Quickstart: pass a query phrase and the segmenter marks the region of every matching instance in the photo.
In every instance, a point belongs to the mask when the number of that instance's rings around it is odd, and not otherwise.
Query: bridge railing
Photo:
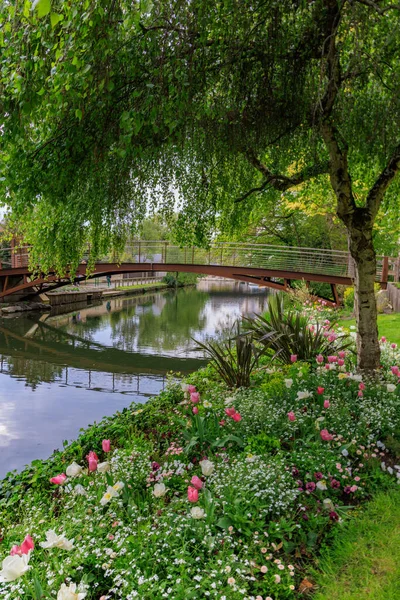
[[[189,264],[249,267],[285,271],[343,276],[347,276],[349,267],[349,256],[347,252],[306,248],[296,248],[270,245],[248,244],[241,244],[225,242],[212,244],[208,250],[194,247],[182,247],[162,241],[146,241],[127,245],[120,255],[108,254],[102,257],[100,262],[119,262]]]
[[[305,274],[315,274],[348,277],[354,277],[353,263],[348,252],[335,250],[308,248],[301,248],[273,245],[226,242],[214,243],[207,249],[192,247],[180,247],[167,241],[139,241],[128,244],[121,253],[111,252],[97,259],[97,262],[112,263],[153,263],[153,271],[155,264],[188,264],[223,266],[234,266],[248,268],[262,268],[268,270]],[[29,249],[26,245],[21,247],[0,248],[0,269],[22,267],[28,266]],[[400,259],[396,258],[377,256],[377,281],[385,282],[390,275],[398,282],[400,275]],[[86,262],[90,259],[90,247],[81,259]]]

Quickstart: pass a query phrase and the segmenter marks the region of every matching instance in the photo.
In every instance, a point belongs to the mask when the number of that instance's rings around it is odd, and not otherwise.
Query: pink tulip
[[[240,422],[242,420],[242,416],[239,413],[235,412],[236,413],[232,415],[232,419],[236,422]]]
[[[398,366],[392,366],[391,369],[392,374],[396,376],[399,376],[400,374],[400,370]]]
[[[328,336],[328,341],[331,342],[335,341],[337,339],[337,335],[334,333],[332,333],[332,334]]]
[[[387,340],[385,336],[383,336],[380,338],[380,342],[382,343],[385,343]]]
[[[346,362],[342,359],[338,359],[337,363],[339,367],[340,366],[343,366],[345,363]]]
[[[198,490],[199,490],[203,487],[203,483],[201,479],[197,476],[195,476],[197,475],[193,476],[190,483],[192,484],[192,486]]]
[[[86,458],[87,458],[88,462],[88,468],[90,472],[93,472],[97,470],[98,459],[97,455],[94,451],[90,451]]]
[[[337,360],[337,356],[333,355],[329,356],[328,357],[328,362],[331,363],[335,363]]]
[[[189,394],[195,393],[196,391],[196,386],[192,385],[188,385],[188,390]]]
[[[10,554],[12,556],[17,555],[21,555],[22,553],[21,546],[15,545],[11,547]]]
[[[358,392],[358,397],[361,397],[359,398],[363,397],[363,393],[360,389]]]
[[[21,550],[22,554],[28,554],[30,550],[33,550],[35,545],[34,546],[34,542],[31,536],[28,534],[25,538],[21,545]]]
[[[317,394],[322,395],[324,392],[325,388],[320,386],[318,386],[317,389]]]
[[[67,476],[63,473],[62,473],[50,479],[50,482],[57,485],[62,485],[65,481],[67,478]]]
[[[365,386],[366,387],[364,383],[362,382],[360,382],[358,387],[360,388],[358,389],[362,391],[365,390]]]
[[[225,411],[226,415],[231,416],[229,417],[233,417],[233,416],[236,412],[235,408],[233,407],[231,408],[226,408]]]
[[[297,362],[298,355],[292,354],[290,358],[292,364],[293,363]]]
[[[325,441],[329,441],[333,440],[333,435],[329,433],[327,429],[324,429],[320,431],[320,435],[322,440]]]
[[[391,347],[394,351],[397,347],[397,344],[396,343],[392,343],[391,346]]]
[[[324,404],[323,405],[325,409],[328,409],[330,406],[330,401],[328,400],[324,400]]]
[[[225,426],[226,423],[225,420],[224,421],[223,419],[219,421],[219,425],[222,427]]]
[[[320,355],[317,355],[316,359],[317,363],[322,364],[324,362],[324,358],[322,354],[318,354]]]
[[[288,412],[287,414],[289,421],[294,422],[296,419],[295,413],[292,411]]]
[[[189,502],[193,502],[193,503],[198,501],[198,491],[195,487],[189,486],[187,492],[187,494]]]
[[[193,414],[195,414],[195,415],[199,413],[199,411],[198,407],[194,406],[192,409]]]
[[[338,354],[339,358],[344,359],[346,355],[346,352],[344,351],[339,351]]]
[[[102,447],[103,451],[107,453],[110,452],[111,446],[110,440],[104,439],[102,442]]]
[[[200,399],[200,394],[198,392],[194,392],[190,394],[190,399],[193,404],[198,403]]]
[[[325,369],[328,370],[330,370],[330,364],[326,363],[325,365]]]

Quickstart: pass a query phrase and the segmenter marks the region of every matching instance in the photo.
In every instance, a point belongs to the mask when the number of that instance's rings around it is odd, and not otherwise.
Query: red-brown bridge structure
[[[40,273],[40,267],[34,271],[29,267],[29,246],[19,246],[14,242],[10,248],[0,248],[0,302],[6,298],[16,294],[29,296],[45,292],[78,281],[104,276],[125,273],[162,272],[188,272],[222,277],[289,292],[294,280],[325,283],[331,286],[332,298],[323,298],[330,304],[339,304],[337,285],[352,286],[354,273],[353,262],[348,252],[328,249],[303,248],[272,245],[220,242],[214,243],[207,249],[192,247],[180,247],[165,241],[141,241],[127,245],[120,255],[111,254],[102,257],[88,271],[89,250],[83,257],[75,273],[69,273],[63,278],[54,272]],[[399,259],[381,256],[377,260],[378,267],[376,277],[382,288],[386,287],[390,275],[395,281],[399,280],[400,264]]]

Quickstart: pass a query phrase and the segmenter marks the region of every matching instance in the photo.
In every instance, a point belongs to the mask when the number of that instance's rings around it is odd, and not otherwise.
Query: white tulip
[[[97,471],[101,473],[102,473],[106,472],[110,470],[110,464],[108,461],[104,461],[106,462],[98,463],[97,467]]]
[[[83,469],[80,465],[75,462],[74,462],[66,468],[66,475],[69,477],[75,477],[81,474],[82,474]]]
[[[199,462],[200,468],[201,466],[202,473],[204,476],[208,476],[211,475],[214,469],[214,465],[211,461],[207,460],[203,460]]]
[[[293,383],[293,379],[284,379],[285,384],[287,388],[290,388],[291,387]]]
[[[390,392],[394,392],[396,389],[396,385],[394,384],[387,384],[387,391]]]
[[[82,600],[86,597],[87,593],[85,592],[81,592],[77,591],[77,585],[74,583],[70,583],[68,587],[63,583],[57,595],[57,600]]]
[[[3,560],[2,565],[2,569],[0,572],[0,582],[10,582],[15,580],[21,576],[31,568],[28,564],[30,556],[30,552],[27,554],[8,556]]]
[[[47,549],[54,548],[58,548],[66,550],[72,550],[74,543],[74,539],[70,540],[67,539],[64,534],[57,535],[54,530],[48,530],[46,533],[46,541],[39,544],[42,548]]]
[[[159,498],[165,495],[167,490],[167,489],[164,483],[157,483],[154,485],[153,494],[156,498]]]
[[[79,495],[86,495],[87,493],[85,489],[81,484],[77,484],[74,489],[74,494]]]
[[[196,506],[191,508],[191,517],[195,519],[200,519],[204,518],[205,514],[205,511],[200,507]]]
[[[309,398],[312,394],[308,391],[299,391],[297,394],[297,399],[301,400]]]
[[[323,501],[323,505],[325,510],[332,511],[334,510],[334,505],[331,499],[327,498],[326,497]]]
[[[188,390],[189,384],[185,383],[181,383],[181,388],[184,393],[188,392]]]

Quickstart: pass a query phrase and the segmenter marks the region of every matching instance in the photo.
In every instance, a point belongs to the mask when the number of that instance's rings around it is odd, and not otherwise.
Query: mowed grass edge
[[[319,564],[319,573],[314,573],[317,591],[312,600],[400,600],[400,485],[398,488],[378,494],[365,510],[361,510],[358,516],[347,523],[330,550],[323,554]]]

